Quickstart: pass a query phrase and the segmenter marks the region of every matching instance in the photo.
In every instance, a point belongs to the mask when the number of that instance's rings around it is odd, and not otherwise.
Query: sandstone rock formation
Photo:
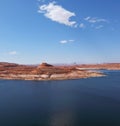
[[[39,65],[38,68],[51,67],[53,67],[53,65],[47,63],[43,63]]]
[[[99,71],[91,71],[86,68],[97,69],[105,69],[120,70],[120,64],[104,64],[86,65],[82,65],[64,66],[55,66],[45,63],[39,64],[41,65],[36,66],[30,65],[32,66],[26,65],[22,65],[10,63],[6,63],[2,62],[1,64],[0,62],[0,79],[8,79],[30,80],[56,80],[73,79],[85,78],[92,77],[97,77],[104,76],[103,74],[98,72]]]

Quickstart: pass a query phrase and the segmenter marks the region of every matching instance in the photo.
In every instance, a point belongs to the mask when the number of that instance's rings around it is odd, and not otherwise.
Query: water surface
[[[75,80],[53,81],[20,81],[4,80],[0,80],[0,126],[120,126],[120,71],[104,71],[108,76],[104,77]]]

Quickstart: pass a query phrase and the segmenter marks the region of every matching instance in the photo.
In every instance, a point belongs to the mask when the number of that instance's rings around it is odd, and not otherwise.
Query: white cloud
[[[61,40],[60,43],[62,44],[71,43],[69,42],[74,42],[76,40]]]
[[[78,26],[81,28],[85,28],[85,27],[84,23],[82,23]]]
[[[38,0],[38,2],[45,2],[45,0]]]
[[[77,22],[74,26],[74,28],[77,28],[78,26]]]
[[[100,25],[95,27],[96,29],[100,29],[104,27],[103,25]]]
[[[70,42],[74,42],[76,40],[67,40]]]
[[[100,19],[96,18],[92,18],[88,21],[91,23],[95,23],[102,22],[109,22],[105,19]]]
[[[87,17],[83,19],[86,20],[86,21],[90,19],[90,16]]]
[[[90,23],[98,23],[103,22],[108,23],[108,20],[102,18],[92,17],[87,17],[85,18],[84,19],[84,20],[89,22]]]
[[[105,23],[109,23],[109,21],[108,20],[103,18],[93,17],[87,16],[89,17],[85,17],[84,20],[85,21],[89,23],[88,25],[87,23],[88,27],[90,25],[92,27],[90,28],[99,29],[103,28]],[[85,23],[85,22],[84,21],[84,23]],[[82,25],[81,26],[82,28]]]
[[[66,40],[61,40],[60,42],[61,44],[65,44],[69,42]]]
[[[10,55],[16,55],[18,53],[16,51],[12,51],[7,53]]]
[[[71,12],[65,9],[61,6],[56,4],[55,2],[50,2],[52,3],[46,4],[39,6],[39,11],[37,12],[42,13],[44,13],[44,16],[52,20],[53,21],[57,22],[61,24],[63,24],[69,26],[74,26],[76,23],[76,21],[71,21],[70,18],[74,16],[76,16],[74,12]]]

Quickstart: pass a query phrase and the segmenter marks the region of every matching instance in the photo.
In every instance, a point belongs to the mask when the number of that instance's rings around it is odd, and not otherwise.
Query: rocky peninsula
[[[98,71],[101,69],[114,70],[120,70],[120,64],[94,64],[88,65],[84,64],[80,65],[69,65],[55,66],[45,63],[43,63],[37,66],[38,65],[21,65],[13,63],[0,62],[0,79],[4,79],[21,80],[59,80],[76,79],[84,78],[95,77],[99,77],[104,76],[104,74]]]
[[[99,77],[103,76],[103,74],[99,72],[95,71],[85,70],[81,70],[77,68],[81,66],[72,65],[70,66],[63,66],[65,65],[59,66],[55,66],[45,63],[43,63],[37,66],[31,65],[21,65],[13,63],[0,62],[0,79],[5,79],[22,80],[58,80],[75,79],[83,78],[94,77]]]

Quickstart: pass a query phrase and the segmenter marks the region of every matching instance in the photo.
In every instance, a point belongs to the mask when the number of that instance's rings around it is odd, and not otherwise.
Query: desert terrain
[[[118,63],[99,64],[90,64],[72,65],[66,65],[54,66],[50,64],[46,63],[43,63],[39,65],[23,65],[12,63],[0,62],[0,79],[5,79],[22,80],[60,80],[73,79],[86,78],[93,77],[97,77],[106,76],[102,73],[98,71],[102,69],[111,70],[120,70],[120,64]]]

